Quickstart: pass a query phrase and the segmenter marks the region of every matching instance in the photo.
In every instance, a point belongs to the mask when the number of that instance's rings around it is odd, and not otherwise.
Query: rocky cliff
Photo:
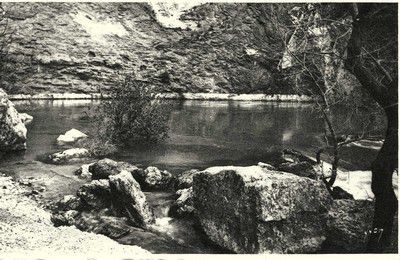
[[[12,41],[8,48],[9,56],[14,67],[11,77],[3,77],[0,85],[10,93],[70,92],[79,93],[106,92],[123,80],[125,75],[132,74],[165,92],[180,92],[253,93],[257,92],[272,93],[288,93],[287,89],[280,87],[268,61],[257,49],[254,32],[260,29],[257,17],[246,4],[205,4],[188,9],[190,6],[148,4],[144,3],[2,3],[9,26],[7,30],[12,31]],[[177,26],[172,22],[178,22]]]

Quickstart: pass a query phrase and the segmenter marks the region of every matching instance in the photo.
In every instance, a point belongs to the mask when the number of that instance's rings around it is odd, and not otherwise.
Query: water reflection
[[[234,164],[239,165],[253,164],[259,161],[271,162],[277,159],[282,148],[289,147],[305,150],[313,150],[322,143],[319,137],[323,131],[323,122],[313,109],[311,104],[298,103],[251,102],[245,101],[169,101],[173,104],[169,123],[170,127],[170,138],[163,143],[155,145],[137,145],[119,152],[117,158],[146,166],[151,165],[159,166],[172,170],[180,170],[192,168],[205,168],[209,166]],[[40,100],[38,101],[15,101],[17,108],[22,112],[27,112],[34,117],[34,121],[28,127],[28,151],[11,160],[34,160],[38,155],[57,150],[55,139],[60,135],[73,127],[85,132],[92,127],[91,123],[82,119],[83,112],[94,106],[98,105],[100,101],[80,100]]]

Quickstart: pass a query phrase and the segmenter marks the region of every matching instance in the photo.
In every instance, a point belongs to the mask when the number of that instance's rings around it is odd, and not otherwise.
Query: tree
[[[314,96],[316,104],[322,114],[332,141],[327,143],[327,147],[333,146],[334,159],[333,166],[338,164],[338,149],[342,145],[364,137],[365,132],[354,135],[347,140],[340,140],[332,120],[332,107],[341,104],[350,108],[354,107],[357,100],[374,111],[377,104],[387,117],[387,128],[383,145],[376,159],[371,163],[372,177],[372,190],[375,196],[375,209],[373,226],[370,232],[367,252],[382,252],[390,242],[394,216],[397,210],[397,199],[392,188],[392,174],[398,166],[397,158],[398,154],[398,112],[397,37],[397,4],[325,4],[311,5],[286,5],[286,11],[290,10],[290,16],[294,22],[290,23],[286,15],[282,17],[276,14],[283,11],[271,6],[267,13],[271,15],[266,18],[270,24],[274,24],[281,38],[281,45],[275,45],[281,47],[282,59],[279,67],[292,69],[284,72],[295,79],[296,86],[307,94]],[[358,85],[353,89],[361,91],[354,96],[354,91],[348,92],[345,87],[349,84],[336,84],[340,70],[351,73],[348,77],[353,77],[357,80],[351,80],[350,85]],[[375,104],[368,104],[364,97],[366,93]],[[328,182],[328,186],[332,185],[336,174],[332,172],[332,177]]]
[[[315,107],[325,124],[324,144],[316,149],[316,160],[320,163],[321,153],[332,155],[332,168],[329,176],[322,178],[330,190],[336,179],[340,156],[340,149],[351,143],[366,138],[370,138],[378,131],[376,121],[380,113],[357,88],[348,86],[358,84],[354,76],[344,69],[345,52],[351,29],[351,21],[350,16],[337,11],[337,5],[333,5],[313,4],[271,4],[266,5],[251,5],[264,29],[264,33],[259,38],[259,42],[266,57],[275,57],[275,63],[288,84],[292,85],[297,93],[313,97]],[[333,114],[339,110],[352,112],[341,114],[340,121]]]
[[[393,225],[393,220],[397,210],[398,203],[392,185],[392,175],[398,167],[398,72],[397,43],[398,39],[397,24],[397,4],[351,4],[349,8],[352,16],[352,31],[347,50],[348,54],[345,67],[356,76],[362,87],[379,105],[384,110],[387,120],[387,129],[383,145],[371,167],[372,173],[372,190],[375,196],[375,206],[374,219],[367,247],[367,252],[382,252],[390,242]]]

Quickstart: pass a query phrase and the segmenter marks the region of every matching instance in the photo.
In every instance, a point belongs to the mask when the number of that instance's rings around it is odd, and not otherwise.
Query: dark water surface
[[[193,168],[204,169],[211,166],[224,165],[253,165],[260,162],[272,163],[280,157],[280,153],[283,148],[294,148],[311,155],[322,143],[323,121],[313,109],[311,104],[228,101],[173,101],[170,122],[170,137],[163,143],[155,145],[136,146],[119,152],[114,159],[123,160],[145,167],[151,165],[176,173]],[[17,179],[31,179],[34,185],[47,187],[41,194],[44,200],[52,201],[68,194],[74,194],[81,184],[87,182],[72,174],[81,164],[56,166],[37,162],[36,158],[43,154],[60,150],[56,143],[57,137],[72,128],[87,132],[94,126],[86,120],[82,120],[82,116],[89,108],[98,105],[97,101],[72,100],[66,101],[54,101],[14,102],[20,112],[27,112],[35,118],[28,127],[27,151],[14,155],[6,154],[1,158],[0,171],[13,175]],[[121,243],[138,245],[154,253],[222,253],[221,249],[212,246],[192,224],[182,220],[171,219],[167,217],[167,211],[173,200],[172,194],[164,193],[146,192],[146,196],[156,215],[161,236],[153,232],[139,230],[119,240]],[[376,151],[355,147],[343,151],[342,166],[355,169],[368,168],[368,163],[376,156]]]
[[[151,165],[174,171],[181,171],[186,169],[197,168],[203,169],[210,166],[235,164],[236,165],[250,165],[259,162],[273,162],[278,156],[282,148],[295,148],[313,155],[315,150],[322,145],[323,121],[313,109],[312,104],[297,103],[252,102],[236,101],[172,101],[173,105],[170,120],[170,137],[163,143],[155,145],[149,145],[135,146],[120,152],[115,158],[146,166]],[[15,102],[19,111],[29,113],[34,117],[34,121],[28,127],[28,134],[27,151],[9,160],[34,160],[39,155],[60,149],[56,144],[56,138],[70,129],[75,128],[84,132],[93,126],[87,121],[80,118],[90,107],[98,105],[98,101],[72,100],[54,100],[56,101]],[[365,162],[360,162],[358,158],[347,152],[341,163],[351,168],[368,168]],[[376,154],[368,154],[368,151],[362,151],[366,162]]]

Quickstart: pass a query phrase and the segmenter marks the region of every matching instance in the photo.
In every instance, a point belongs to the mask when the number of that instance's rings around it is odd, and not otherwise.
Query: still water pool
[[[119,151],[113,159],[126,161],[145,167],[151,165],[176,173],[189,169],[204,169],[211,166],[224,165],[253,165],[259,162],[272,163],[279,158],[283,148],[293,148],[312,156],[317,148],[322,145],[322,138],[324,126],[323,121],[313,109],[312,104],[227,101],[173,101],[169,124],[169,137],[163,144],[135,146]],[[53,201],[67,194],[74,194],[81,184],[87,182],[72,174],[81,164],[55,166],[37,162],[37,157],[43,154],[60,150],[55,141],[58,136],[73,128],[87,132],[94,126],[87,120],[82,120],[82,115],[92,107],[98,105],[98,101],[80,100],[57,100],[53,101],[24,101],[14,102],[20,112],[27,112],[35,118],[28,127],[27,151],[17,154],[5,154],[0,160],[0,171],[13,175],[17,179],[31,179],[34,185],[41,185],[47,188],[42,192],[43,200]],[[145,195],[156,213],[161,231],[157,234],[140,230],[122,239],[121,243],[138,245],[155,253],[208,253],[223,252],[208,243],[200,232],[186,221],[167,218],[166,213],[173,200],[172,194],[150,192]],[[341,166],[350,169],[366,169],[376,154],[376,150],[370,150],[353,147],[343,151]]]

